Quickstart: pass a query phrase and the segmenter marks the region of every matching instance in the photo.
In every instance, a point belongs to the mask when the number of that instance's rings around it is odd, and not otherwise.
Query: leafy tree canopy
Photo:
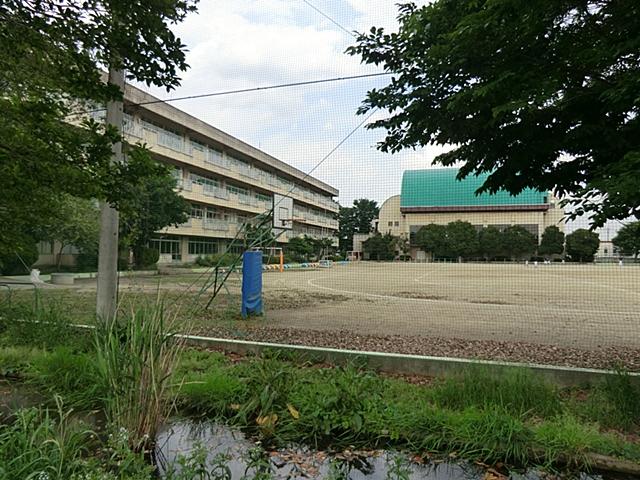
[[[370,260],[376,260],[380,261],[393,260],[395,256],[395,248],[396,242],[395,237],[389,234],[382,235],[377,234],[363,242],[363,251],[368,254]]]
[[[640,222],[633,222],[622,227],[612,242],[617,249],[624,255],[631,255],[637,258],[640,253]]]
[[[353,202],[353,207],[340,207],[338,218],[339,222],[339,248],[344,251],[351,250],[353,245],[353,236],[357,233],[370,233],[372,230],[372,222],[379,216],[379,208],[376,201],[365,199],[358,199]]]
[[[584,229],[579,229],[566,236],[566,252],[572,261],[585,262],[593,261],[594,256],[599,247],[599,237],[597,233]]]
[[[176,191],[176,181],[170,172],[170,167],[158,164],[152,165],[144,165],[150,161],[144,154],[130,160],[141,164],[139,168],[150,171],[155,171],[155,175],[146,175],[137,185],[129,185],[128,191],[122,193],[120,204],[120,236],[122,244],[132,249],[135,263],[141,265],[142,255],[154,233],[170,226],[176,226],[188,221],[191,205]]]
[[[534,235],[523,227],[518,225],[514,225],[506,228],[502,234],[502,247],[505,254],[513,259],[528,257],[532,255],[536,251],[537,245],[537,240],[535,235]]]
[[[446,230],[448,249],[448,255],[454,258],[474,256],[478,250],[478,234],[475,228],[471,223],[462,221],[456,221],[448,224]]]
[[[370,91],[359,112],[363,114],[377,108],[390,112],[386,118],[373,122],[369,127],[386,129],[387,135],[378,148],[390,152],[433,144],[456,146],[436,158],[434,162],[447,166],[461,163],[459,178],[484,171],[490,174],[480,191],[494,192],[504,188],[515,195],[528,187],[554,191],[574,205],[572,217],[591,212],[594,225],[602,225],[607,218],[640,217],[640,72],[640,3],[636,0],[499,1],[481,0],[438,0],[420,8],[411,3],[400,5],[399,32],[390,34],[377,27],[362,35],[347,53],[361,56],[364,63],[380,65],[394,75],[388,86]]]
[[[480,231],[478,235],[478,241],[479,245],[477,250],[489,260],[490,260],[503,254],[503,241],[502,232],[497,228],[493,226],[488,226]]]
[[[540,244],[538,248],[538,253],[541,255],[561,255],[564,251],[565,234],[556,226],[552,225],[546,228],[543,233]]]
[[[170,88],[178,86],[177,72],[186,68],[184,46],[169,28],[169,24],[181,21],[195,7],[192,0],[170,0],[159,2],[116,0],[63,1],[55,0],[8,0],[0,3],[0,111],[0,172],[4,200],[0,212],[0,253],[20,250],[20,239],[33,234],[34,226],[55,212],[55,200],[62,194],[107,200],[117,206],[122,192],[146,175],[154,175],[154,170],[139,170],[140,162],[132,168],[129,164],[115,165],[110,162],[112,144],[120,139],[118,132],[77,116],[95,105],[123,97],[121,91],[103,82],[101,72],[109,64],[126,70],[130,79]]]
[[[420,228],[416,234],[415,239],[415,244],[421,247],[426,252],[431,253],[433,257],[442,257],[446,256],[448,252],[447,229],[446,225],[429,224]]]

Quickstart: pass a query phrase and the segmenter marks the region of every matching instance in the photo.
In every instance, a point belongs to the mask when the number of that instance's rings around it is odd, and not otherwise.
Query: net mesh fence
[[[319,1],[315,2],[263,1],[201,2],[198,15],[191,16],[175,29],[190,49],[181,88],[172,94],[134,85],[160,99],[195,96],[199,97],[146,105],[129,101],[125,126],[131,141],[144,141],[159,159],[174,165],[180,189],[193,206],[188,224],[158,232],[154,244],[160,251],[160,269],[173,275],[121,278],[122,295],[154,291],[158,286],[173,298],[202,307],[191,317],[191,332],[209,336],[344,349],[606,368],[617,366],[640,371],[640,263],[615,251],[612,241],[626,222],[612,221],[597,231],[595,251],[583,256],[568,252],[570,238],[587,237],[588,219],[567,220],[559,199],[547,191],[527,191],[516,197],[504,193],[476,196],[479,179],[456,180],[454,171],[434,167],[433,159],[451,147],[433,146],[390,154],[376,149],[386,132],[365,127],[388,113],[376,110],[362,126],[364,116],[355,114],[369,90],[387,85],[392,76],[367,77],[211,96],[199,95],[383,72],[343,53],[355,41],[351,31],[365,31],[374,25],[395,29],[397,8],[388,1]],[[240,318],[241,276],[240,254],[249,248],[263,249],[265,261],[263,276],[264,316]],[[275,229],[263,219],[273,214],[273,194],[293,197],[292,229]],[[547,232],[549,244],[566,243],[567,249],[540,248]],[[272,247],[283,248],[285,267],[280,272],[279,256]],[[79,290],[88,294],[92,287],[88,283]]]

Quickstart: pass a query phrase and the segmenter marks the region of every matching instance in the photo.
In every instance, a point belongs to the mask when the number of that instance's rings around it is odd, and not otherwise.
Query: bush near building
[[[600,242],[598,234],[586,229],[579,229],[566,236],[566,253],[571,261],[580,262],[592,262],[599,246]]]

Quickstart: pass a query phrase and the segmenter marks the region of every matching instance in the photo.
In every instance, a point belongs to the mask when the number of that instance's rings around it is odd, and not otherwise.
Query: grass
[[[97,325],[95,336],[95,353],[93,359],[95,363],[105,411],[110,424],[128,431],[130,445],[134,451],[144,451],[154,444],[157,432],[162,423],[170,414],[174,405],[173,395],[170,382],[182,348],[183,342],[172,336],[171,321],[167,317],[162,303],[140,307],[130,311],[111,322]]]
[[[193,412],[231,422],[280,445],[297,442],[320,448],[405,448],[418,453],[429,452],[451,453],[488,462],[504,461],[523,466],[541,456],[549,463],[561,460],[584,466],[587,451],[640,460],[640,446],[626,441],[619,435],[603,431],[596,422],[584,415],[585,405],[530,373],[514,369],[503,376],[490,376],[486,370],[471,369],[460,376],[425,387],[381,377],[371,372],[355,368],[304,368],[289,362],[271,358],[257,358],[232,365],[217,358],[207,369],[191,371],[180,394],[181,405]],[[590,395],[598,395],[610,386],[595,388]],[[194,364],[192,355],[186,362]]]
[[[124,430],[126,447],[120,451],[145,449],[176,401],[183,411],[234,424],[274,445],[304,444],[315,448],[348,449],[390,448],[457,456],[492,463],[500,461],[522,466],[543,462],[548,465],[560,461],[584,468],[591,452],[640,461],[640,444],[627,441],[621,432],[637,434],[640,427],[640,392],[629,376],[621,372],[600,385],[576,390],[562,390],[524,369],[511,369],[498,376],[485,368],[471,368],[456,376],[422,386],[383,377],[356,364],[340,368],[323,368],[295,355],[284,355],[275,351],[234,363],[221,354],[193,349],[184,350],[171,337],[166,312],[161,306],[149,305],[128,311],[121,321],[98,328],[93,347],[62,334],[71,328],[57,309],[38,307],[31,310],[4,306],[2,312],[4,329],[0,335],[0,375],[24,379],[50,397],[63,398],[65,403],[81,409],[103,408],[116,431]],[[18,327],[8,321],[11,315],[28,315],[30,319],[54,318],[56,334],[48,338],[42,321],[21,322]],[[35,347],[26,346],[36,338]]]
[[[0,477],[6,480],[41,479],[55,479],[72,478],[86,468],[84,458],[95,438],[94,434],[79,424],[72,424],[69,419],[69,411],[65,411],[59,398],[56,411],[52,414],[47,410],[33,408],[18,411],[10,425],[0,424]]]

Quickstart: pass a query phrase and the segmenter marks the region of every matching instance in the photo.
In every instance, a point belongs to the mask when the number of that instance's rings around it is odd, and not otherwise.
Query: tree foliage
[[[20,250],[20,237],[32,234],[32,230],[42,219],[55,214],[56,200],[61,194],[106,200],[117,206],[124,192],[146,175],[155,175],[155,167],[147,163],[148,170],[140,170],[141,164],[111,164],[111,145],[121,139],[117,131],[87,119],[84,113],[108,101],[122,98],[122,92],[102,81],[102,71],[109,64],[126,70],[130,79],[168,88],[178,85],[177,71],[186,68],[184,46],[169,28],[169,24],[181,21],[195,6],[192,0],[170,0],[159,2],[116,0],[102,1],[8,0],[0,3],[0,111],[0,176],[2,180],[3,204],[0,208],[0,253]]]
[[[537,245],[537,240],[535,235],[534,235],[523,227],[518,225],[506,227],[502,234],[503,237],[502,244],[505,255],[513,259],[520,259],[531,256],[536,251]]]
[[[454,258],[472,257],[476,255],[478,251],[478,233],[475,228],[471,223],[462,221],[455,221],[448,224],[446,228],[446,234],[448,250],[447,255]]]
[[[486,260],[491,260],[503,254],[504,249],[502,232],[497,228],[493,226],[489,226],[482,229],[478,234],[478,249],[480,254],[484,256]]]
[[[415,239],[415,243],[426,252],[430,253],[433,257],[445,257],[448,251],[447,232],[447,228],[445,225],[429,224],[420,228],[416,234]]]
[[[597,233],[584,229],[577,229],[577,230],[566,236],[566,252],[572,261],[585,262],[593,261],[595,253],[596,253],[599,247],[599,237]]]
[[[637,258],[640,253],[640,222],[633,222],[623,226],[612,241],[613,245],[624,255],[629,255]]]
[[[62,194],[56,203],[56,208],[52,214],[43,219],[37,227],[38,237],[45,240],[58,242],[58,251],[54,252],[57,256],[56,262],[58,267],[60,266],[63,248],[73,245],[81,252],[87,254],[97,254],[97,249],[99,237],[99,210],[95,201],[71,196],[67,194]]]
[[[560,255],[564,252],[565,235],[557,226],[551,225],[546,228],[543,233],[540,244],[538,248],[538,253],[543,256]]]
[[[126,248],[132,248],[134,259],[134,263],[139,266],[145,266],[144,260],[151,257],[144,252],[154,233],[170,226],[177,226],[188,220],[191,206],[176,190],[176,179],[171,175],[169,166],[156,164],[155,176],[148,175],[144,177],[135,185],[131,185],[129,190],[123,194],[120,203],[120,234],[121,244]],[[134,161],[144,163],[149,161],[144,155]]]
[[[393,260],[395,256],[395,248],[396,242],[395,237],[389,234],[382,235],[376,234],[363,242],[363,251],[368,255],[370,260],[384,261]]]
[[[340,207],[338,216],[339,224],[339,248],[343,251],[351,250],[353,245],[353,234],[360,233],[364,234],[372,232],[372,222],[379,216],[379,208],[376,201],[365,199],[358,199],[353,202],[353,207]]]
[[[456,146],[438,157],[434,161],[446,166],[462,163],[459,178],[475,173],[490,173],[480,191],[494,192],[504,188],[515,195],[528,187],[555,191],[573,204],[572,217],[591,211],[593,224],[600,225],[608,218],[625,218],[631,215],[640,216],[640,90],[640,3],[635,0],[606,1],[602,0],[532,1],[438,0],[420,8],[411,3],[400,5],[399,32],[390,34],[376,27],[358,37],[357,43],[348,49],[349,54],[361,56],[364,63],[380,65],[394,76],[387,87],[371,90],[359,111],[361,115],[373,109],[390,111],[390,115],[368,126],[386,129],[386,138],[378,145],[381,150],[391,152],[433,144]]]

